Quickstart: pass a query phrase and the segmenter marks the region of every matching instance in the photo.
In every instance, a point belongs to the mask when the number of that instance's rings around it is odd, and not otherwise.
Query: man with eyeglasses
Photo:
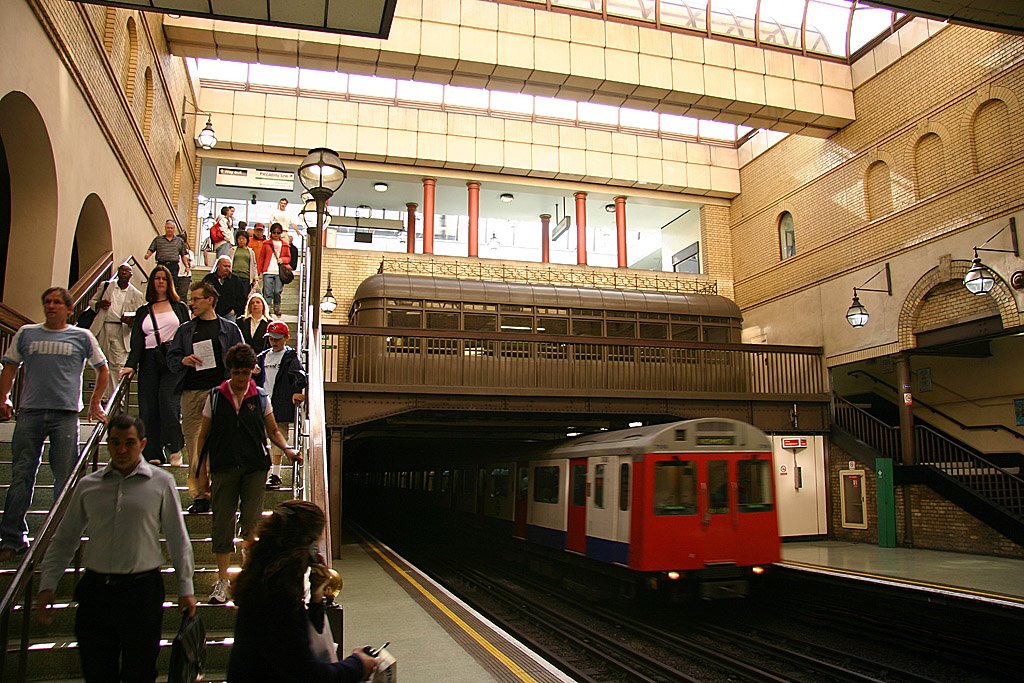
[[[189,467],[188,485],[193,501],[186,510],[190,513],[204,513],[210,511],[210,485],[207,465],[200,462],[197,444],[206,396],[211,389],[230,377],[226,362],[227,351],[236,344],[244,343],[241,332],[235,323],[217,315],[215,308],[218,297],[216,289],[208,282],[198,282],[190,288],[190,304],[194,319],[181,325],[175,334],[167,354],[167,363],[170,370],[180,374],[182,428]]]

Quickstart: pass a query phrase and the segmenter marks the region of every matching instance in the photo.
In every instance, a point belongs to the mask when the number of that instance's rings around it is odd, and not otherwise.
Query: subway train
[[[546,554],[570,560],[573,568],[604,569],[597,572],[633,594],[652,590],[669,594],[674,600],[691,594],[704,598],[746,596],[752,582],[781,556],[776,507],[771,439],[747,423],[721,418],[701,418],[587,435],[530,454],[494,462],[484,457],[463,463],[428,462],[429,458],[380,459],[347,477],[359,500],[373,499],[397,510],[442,509],[461,526],[473,519],[483,522],[489,533],[511,536],[513,543],[546,549]],[[552,576],[564,576],[569,569],[548,569]]]
[[[433,385],[587,389],[746,392],[753,372],[750,355],[720,345],[741,343],[742,316],[734,301],[714,294],[618,290],[558,285],[484,281],[401,274],[377,274],[362,281],[355,293],[349,316],[352,326],[390,328],[387,336],[357,335],[350,338],[347,364],[352,382],[416,385],[427,380]]]

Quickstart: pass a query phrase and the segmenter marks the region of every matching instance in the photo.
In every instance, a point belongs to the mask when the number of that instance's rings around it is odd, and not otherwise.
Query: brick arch
[[[124,61],[122,75],[122,80],[125,93],[130,105],[134,100],[135,85],[138,65],[138,32],[134,18],[129,17],[126,23],[126,35]]]
[[[867,211],[867,220],[872,221],[890,214],[895,210],[895,203],[893,199],[891,165],[879,158],[869,164],[865,171],[864,181],[865,204]]]
[[[151,136],[154,102],[154,81],[152,69],[147,66],[144,73],[144,110],[142,126],[144,139],[148,142]]]
[[[106,52],[109,58],[113,56],[117,12],[116,8],[108,7],[105,12],[104,21],[104,29],[102,41]]]
[[[953,282],[962,281],[971,265],[971,260],[959,259],[950,261],[948,271],[941,266],[936,266],[921,276],[905,297],[899,316],[898,329],[898,341],[900,350],[909,350],[915,348],[914,325],[918,313],[924,304],[926,295],[937,287]],[[1020,316],[1011,289],[999,274],[995,273],[995,286],[987,296],[991,297],[997,305],[1004,329],[1018,325]]]
[[[979,147],[975,129],[978,113],[988,103],[994,100],[1002,103],[1007,109],[1008,128],[1004,138],[997,141],[998,148],[1004,150],[1010,158],[1018,157],[1022,152],[1021,144],[1017,139],[1022,131],[1018,121],[1022,113],[1020,101],[1014,92],[1002,86],[985,85],[980,88],[969,98],[965,102],[965,106],[960,125],[963,139],[969,142],[972,172],[979,173]],[[983,170],[992,170],[989,166]]]

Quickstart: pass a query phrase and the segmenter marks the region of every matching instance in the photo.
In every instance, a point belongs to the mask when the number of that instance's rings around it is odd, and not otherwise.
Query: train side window
[[[673,323],[671,327],[672,341],[691,342],[700,341],[700,327],[697,325]]]
[[[459,313],[455,312],[428,311],[426,315],[426,328],[433,330],[458,330],[460,322],[459,317]]]
[[[465,331],[480,332],[495,332],[497,329],[497,316],[493,314],[477,313],[465,313],[463,322]]]
[[[622,321],[615,321],[609,320],[606,324],[608,337],[619,338],[636,338],[636,323],[631,321],[630,322]]]
[[[693,461],[672,460],[655,463],[654,478],[654,515],[661,516],[695,515],[697,511],[697,499],[696,470]]]
[[[521,333],[525,334],[534,332],[533,319],[531,316],[508,315],[504,314],[501,317],[501,331],[506,332]]]
[[[517,501],[524,502],[528,500],[529,471],[529,467],[521,467],[518,471],[517,493],[516,497]]]
[[[717,460],[708,462],[709,514],[727,514],[729,510],[728,479],[728,461]]]
[[[451,470],[443,470],[441,474],[441,479],[440,490],[442,493],[446,493],[449,491],[451,476]]]
[[[773,474],[770,461],[766,459],[751,459],[739,461],[738,466],[738,485],[739,511],[744,512],[758,512],[769,511],[773,509],[772,491],[771,486]]]
[[[716,327],[706,326],[703,328],[704,340],[706,342],[717,343],[729,343],[730,339],[730,330],[726,327]]]
[[[560,335],[564,336],[568,335],[568,318],[537,317],[537,332],[552,335]]]
[[[493,468],[490,473],[490,489],[488,493],[490,498],[507,498],[509,493],[510,474],[508,468]]]
[[[668,337],[668,326],[663,323],[649,323],[641,322],[639,325],[639,336],[641,339],[660,340],[666,340]]]
[[[577,336],[588,336],[599,337],[603,336],[602,324],[602,320],[578,319],[572,319],[572,335]]]
[[[559,502],[559,468],[556,466],[539,466],[534,469],[534,502],[556,504]]]
[[[604,509],[604,496],[605,470],[606,466],[603,464],[599,464],[595,466],[594,487],[594,507],[600,509]]]
[[[620,465],[619,487],[619,502],[618,506],[620,511],[627,511],[629,507],[630,473],[630,468],[628,463],[624,463]]]
[[[574,506],[582,506],[586,504],[586,464],[580,465],[573,465],[572,468],[571,484],[572,488],[571,493],[571,504]]]

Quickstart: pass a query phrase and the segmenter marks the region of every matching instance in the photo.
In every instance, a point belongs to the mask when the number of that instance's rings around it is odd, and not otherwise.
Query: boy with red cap
[[[259,372],[254,377],[255,382],[264,389],[270,398],[275,419],[286,441],[290,438],[290,428],[295,419],[295,409],[304,399],[304,391],[307,385],[306,373],[296,351],[288,345],[289,331],[287,324],[276,320],[268,325],[266,334],[271,346],[259,354],[257,358]],[[280,474],[283,451],[272,443],[271,450],[271,470],[265,486],[268,490],[280,487],[282,482]]]

